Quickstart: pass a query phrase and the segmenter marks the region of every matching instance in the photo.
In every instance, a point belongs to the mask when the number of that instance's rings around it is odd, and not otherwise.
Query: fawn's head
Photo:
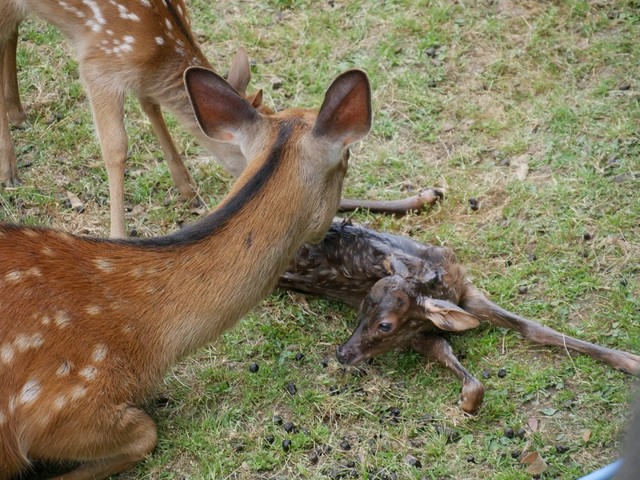
[[[191,67],[185,73],[185,81],[198,123],[208,138],[235,148],[249,161],[245,176],[254,178],[253,182],[264,182],[277,171],[282,195],[289,195],[291,208],[297,208],[299,217],[304,218],[307,231],[306,241],[318,241],[323,237],[339,205],[343,179],[347,169],[348,147],[368,134],[371,124],[371,96],[368,80],[364,72],[357,70],[348,71],[336,78],[327,91],[320,110],[304,109],[290,109],[274,114],[263,114],[238,94],[220,77],[212,71],[198,67]],[[243,181],[238,181],[233,188],[242,188]]]
[[[399,347],[408,346],[416,336],[435,328],[447,331],[463,331],[477,326],[479,322],[477,318],[450,302],[425,296],[422,292],[425,281],[421,278],[407,277],[398,274],[394,274],[377,281],[362,302],[358,314],[358,324],[351,337],[337,349],[337,358],[342,364],[354,365]]]

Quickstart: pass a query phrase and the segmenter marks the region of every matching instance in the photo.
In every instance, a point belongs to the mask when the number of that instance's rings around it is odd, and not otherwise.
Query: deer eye
[[[378,329],[382,332],[387,333],[391,331],[392,329],[392,324],[388,322],[381,322],[378,327]]]

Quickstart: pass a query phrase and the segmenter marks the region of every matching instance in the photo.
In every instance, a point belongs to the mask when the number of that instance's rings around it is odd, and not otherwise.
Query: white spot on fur
[[[26,273],[29,275],[37,277],[41,277],[42,275],[42,274],[41,270],[37,267],[31,267]]]
[[[155,39],[156,44],[159,45],[163,45],[165,42],[164,38],[161,36],[156,36]]]
[[[168,20],[170,19],[165,19],[165,23],[167,30],[171,31],[173,27],[170,21]]]
[[[143,6],[147,7],[151,7],[151,4],[149,0],[140,0],[140,2]]]
[[[93,305],[86,307],[86,312],[90,315],[96,315],[100,314],[102,310],[101,307],[100,307],[96,305]]]
[[[107,260],[105,259],[101,259],[99,258],[94,261],[95,264],[98,269],[104,272],[109,273],[113,272],[114,268],[113,264]]]
[[[56,372],[57,376],[62,377],[68,376],[70,374],[71,370],[73,367],[72,363],[68,361],[64,361],[57,370]]]
[[[23,273],[18,270],[14,270],[6,274],[5,277],[6,281],[11,282],[15,282],[19,281],[22,277]]]
[[[4,364],[8,364],[9,363],[13,360],[14,356],[15,353],[14,348],[11,344],[5,343],[0,349],[0,359]]]
[[[53,407],[58,411],[62,409],[66,404],[67,403],[67,399],[66,395],[59,395],[56,399],[53,404]]]
[[[42,317],[41,321],[42,325],[47,326],[51,323],[51,318],[48,316],[46,315]]]
[[[98,369],[94,366],[90,365],[80,370],[79,375],[85,379],[85,380],[90,381],[94,380],[97,374]]]
[[[27,404],[33,402],[39,395],[41,388],[40,383],[35,380],[30,380],[26,382],[21,391],[19,401],[22,404]]]
[[[65,312],[63,311],[59,311],[56,315],[54,321],[56,325],[60,328],[64,328],[70,323],[71,319],[69,315]]]
[[[127,324],[122,327],[122,332],[125,334],[130,334],[133,330],[133,328],[131,324]]]
[[[71,393],[71,399],[73,400],[77,400],[85,396],[87,389],[84,385],[79,385],[74,387]]]
[[[53,256],[54,254],[53,250],[49,247],[48,246],[44,246],[41,251],[43,255],[48,256]]]
[[[102,344],[97,344],[93,352],[92,357],[93,361],[97,363],[102,362],[106,357],[108,349],[106,345]]]
[[[30,335],[19,334],[14,341],[15,346],[19,352],[24,352],[30,349],[38,348],[43,344],[44,340],[41,334],[37,333],[36,334]]]
[[[97,32],[101,31],[102,26],[106,24],[106,21],[102,14],[102,12],[95,0],[82,0],[83,4],[90,8],[93,14],[94,18],[87,21],[85,24],[86,25],[91,28],[92,31]]]

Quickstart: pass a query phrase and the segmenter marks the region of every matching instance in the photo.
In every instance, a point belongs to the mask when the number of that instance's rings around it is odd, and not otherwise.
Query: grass
[[[364,68],[370,76],[374,95],[373,133],[354,149],[344,194],[354,197],[396,198],[428,186],[447,187],[446,199],[431,211],[398,219],[358,212],[353,218],[377,228],[454,248],[475,282],[503,307],[585,340],[640,353],[640,224],[640,91],[640,4],[635,0],[541,2],[351,1],[274,0],[218,3],[194,0],[188,5],[203,48],[218,70],[224,73],[237,46],[244,44],[255,62],[253,86],[264,88],[268,103],[277,106],[318,106],[331,79],[348,67]],[[540,478],[574,479],[618,458],[634,379],[589,358],[524,342],[515,334],[487,326],[450,338],[456,352],[464,352],[464,364],[488,387],[484,405],[476,417],[465,417],[456,405],[461,387],[448,372],[410,352],[390,353],[359,369],[343,369],[332,356],[354,325],[354,312],[339,304],[282,292],[272,295],[220,341],[182,361],[168,375],[150,412],[158,423],[159,443],[154,456],[119,478],[202,479],[360,478],[365,479],[529,479],[518,454],[538,450],[549,466]],[[23,186],[0,191],[0,220],[50,226],[81,234],[108,234],[108,196],[105,171],[95,138],[89,108],[67,45],[54,28],[32,20],[22,27],[19,57],[22,98],[30,107],[28,127],[13,131]],[[127,177],[128,226],[142,235],[163,234],[195,216],[178,202],[159,147],[137,105],[128,104],[130,155]],[[169,123],[207,204],[215,205],[230,187],[231,177],[203,156],[197,145],[170,119]],[[86,204],[84,213],[75,212],[65,202],[70,190]],[[524,429],[524,438],[504,436],[505,428]],[[518,164],[528,165],[527,179],[517,179]],[[478,199],[479,211],[469,209],[469,198]],[[260,367],[255,374],[247,370],[252,361]],[[292,441],[288,453],[281,448],[284,440]],[[283,428],[288,421],[296,426],[290,433]]]

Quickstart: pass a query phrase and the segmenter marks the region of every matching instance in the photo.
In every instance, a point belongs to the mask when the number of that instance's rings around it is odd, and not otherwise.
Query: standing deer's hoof
[[[463,382],[461,398],[461,408],[465,413],[473,414],[477,412],[482,403],[484,395],[484,385],[474,377],[467,377]]]
[[[7,180],[0,179],[0,187],[13,188],[18,187],[21,183],[21,182],[17,176],[13,177],[14,176],[10,176]]]
[[[11,109],[7,111],[7,114],[9,121],[13,127],[23,127],[25,124],[27,119],[27,115],[25,111],[21,109]]]

